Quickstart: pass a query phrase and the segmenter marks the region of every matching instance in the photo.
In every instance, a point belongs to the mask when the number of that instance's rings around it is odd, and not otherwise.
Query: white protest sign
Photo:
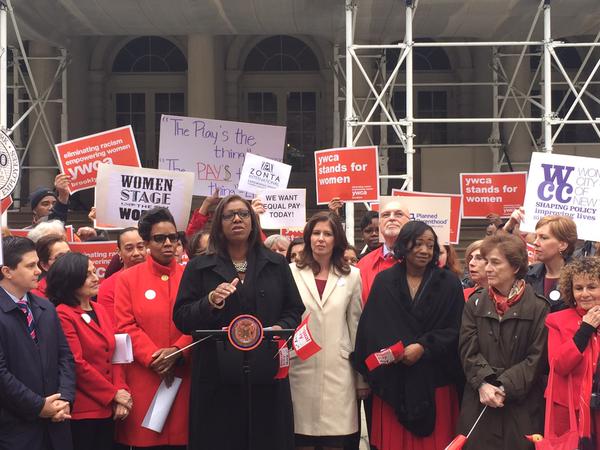
[[[237,189],[246,153],[252,153],[282,162],[286,131],[284,127],[166,115],[162,115],[161,120],[159,151],[159,169],[193,172],[195,178],[194,195],[211,195],[217,188],[221,197],[236,193],[250,199],[252,195]]]
[[[275,229],[295,227],[306,222],[306,189],[282,189],[280,190],[271,190],[260,192],[259,196],[265,208],[266,212],[260,216],[261,227],[265,229]]]
[[[600,177],[600,159],[595,158],[533,152],[528,177],[524,203],[525,215],[525,220],[520,227],[521,231],[530,232],[535,231],[535,226],[538,220],[545,216],[554,215],[570,217],[576,222],[579,239],[595,241],[600,240]]]
[[[167,207],[175,219],[178,230],[184,230],[188,222],[191,205],[194,178],[192,173],[104,164],[100,164],[98,168],[97,183],[95,191],[95,201],[97,222],[112,227],[121,227],[136,226],[141,214],[146,210],[156,207]]]
[[[240,181],[238,187],[239,190],[256,194],[258,191],[268,189],[285,189],[288,183],[291,171],[291,166],[283,163],[256,155],[251,153],[247,153],[245,159],[240,176]]]
[[[430,197],[402,197],[401,202],[409,211],[411,220],[417,220],[425,222],[433,228],[437,236],[439,245],[445,245],[450,243],[450,226],[451,200],[447,197],[438,197],[432,196]],[[386,209],[388,203],[393,202],[399,202],[399,196],[381,196],[379,203],[379,209],[380,213]]]

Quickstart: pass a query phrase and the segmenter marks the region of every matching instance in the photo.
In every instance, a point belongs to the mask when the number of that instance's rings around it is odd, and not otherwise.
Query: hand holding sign
[[[217,286],[214,290],[209,293],[208,298],[209,303],[213,305],[215,308],[220,309],[224,307],[225,300],[232,294],[236,292],[236,287],[239,283],[239,278],[234,278],[231,283],[222,283]]]
[[[65,204],[68,202],[70,194],[69,191],[69,182],[71,181],[71,177],[68,175],[60,173],[55,178],[54,185],[56,189],[58,195],[58,199],[61,203]]]

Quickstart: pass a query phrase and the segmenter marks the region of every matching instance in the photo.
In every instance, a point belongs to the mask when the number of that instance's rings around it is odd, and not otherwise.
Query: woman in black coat
[[[173,316],[176,325],[182,332],[190,334],[199,329],[220,329],[229,325],[234,318],[242,314],[250,314],[258,318],[264,327],[289,329],[298,327],[304,307],[287,263],[283,257],[268,250],[261,244],[259,222],[249,202],[238,196],[228,196],[221,201],[215,212],[209,239],[209,252],[192,260],[187,266],[181,282]],[[194,346],[190,414],[190,449],[240,450],[247,447],[247,412],[241,373],[242,354],[227,344],[209,339]],[[293,415],[288,378],[273,379],[278,369],[277,345],[266,340],[250,355],[256,363],[259,354],[267,356],[251,368],[254,375],[252,389],[252,449],[293,450]]]

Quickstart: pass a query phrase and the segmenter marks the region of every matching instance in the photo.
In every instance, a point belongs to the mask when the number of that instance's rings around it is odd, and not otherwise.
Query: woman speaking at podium
[[[280,255],[266,249],[260,240],[260,224],[249,202],[236,195],[222,198],[215,211],[210,233],[208,254],[193,258],[185,269],[174,309],[173,318],[176,325],[183,333],[191,334],[196,330],[218,330],[228,326],[236,316],[250,314],[258,318],[264,327],[291,329],[298,327],[304,307],[286,260]],[[248,412],[244,394],[240,352],[212,337],[194,346],[191,398],[190,403],[189,449],[241,450],[249,447],[255,450],[290,450],[294,448],[293,413],[288,378],[274,379],[278,365],[277,346],[272,351],[272,343],[265,341],[250,355],[252,361],[251,414],[251,442],[248,446]],[[275,362],[275,373],[271,373],[263,366],[270,366]],[[262,349],[269,353],[266,358],[257,357]]]

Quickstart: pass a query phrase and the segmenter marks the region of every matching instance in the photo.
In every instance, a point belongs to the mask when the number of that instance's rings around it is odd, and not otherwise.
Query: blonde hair
[[[536,230],[548,224],[550,232],[554,238],[567,244],[567,248],[561,253],[564,258],[570,257],[573,254],[577,240],[577,228],[575,223],[571,218],[563,216],[545,216],[538,221],[536,225]]]
[[[470,261],[471,254],[475,251],[480,249],[482,244],[483,244],[483,240],[477,240],[468,245],[466,249],[464,254],[464,258],[465,264],[468,264]]]

